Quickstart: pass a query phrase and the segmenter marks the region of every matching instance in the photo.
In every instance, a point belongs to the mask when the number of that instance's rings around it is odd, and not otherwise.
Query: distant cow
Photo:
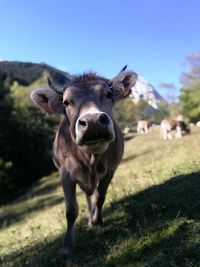
[[[128,72],[122,71],[116,77],[111,80],[98,76],[93,73],[89,73],[78,76],[74,76],[61,88],[56,85],[52,80],[49,80],[49,88],[41,88],[32,92],[31,97],[34,103],[44,111],[50,113],[61,113],[63,116],[53,144],[53,160],[60,173],[66,204],[66,216],[68,225],[65,240],[65,246],[61,254],[68,257],[73,251],[74,247],[74,224],[78,214],[78,206],[76,198],[76,185],[78,184],[85,193],[87,202],[87,207],[89,220],[89,224],[94,225],[98,225],[102,224],[102,217],[101,213],[107,189],[115,171],[121,160],[124,148],[123,137],[121,131],[114,120],[112,110],[115,102],[128,96],[137,79],[137,74],[133,72]],[[95,194],[93,206],[91,202],[91,196]]]
[[[137,126],[137,130],[138,134],[144,134],[148,133],[149,129],[151,125],[152,124],[148,121],[144,120],[140,120],[139,122],[138,120]]]
[[[163,136],[164,140],[170,139],[171,141],[172,137],[171,131],[174,130],[176,131],[175,136],[177,138],[181,138],[184,132],[185,133],[189,133],[190,131],[188,127],[187,126],[184,121],[181,121],[173,119],[164,119],[161,123],[161,132]]]
[[[200,122],[199,120],[196,124],[197,127],[200,127]]]

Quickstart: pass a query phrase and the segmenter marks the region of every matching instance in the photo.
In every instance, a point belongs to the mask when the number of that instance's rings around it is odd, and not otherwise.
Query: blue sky
[[[179,80],[181,73],[188,69],[185,64],[187,55],[200,51],[200,0],[142,0],[138,1],[132,0],[103,0],[99,1],[91,0],[28,0],[0,0],[0,59],[37,62],[44,62],[72,73],[81,73],[88,70],[92,70],[107,77],[113,77],[126,63],[130,69],[136,71],[157,88],[158,92],[163,90],[159,89],[159,83],[174,83],[178,90],[180,86]]]

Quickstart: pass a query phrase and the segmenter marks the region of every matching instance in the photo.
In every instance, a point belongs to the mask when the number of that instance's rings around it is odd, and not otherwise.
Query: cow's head
[[[44,88],[38,89],[32,92],[31,97],[34,103],[44,111],[50,113],[63,113],[68,119],[71,136],[74,142],[83,149],[86,153],[95,154],[100,154],[104,152],[115,138],[115,132],[113,120],[112,110],[115,102],[126,97],[130,94],[132,85],[134,86],[137,78],[137,74],[129,71],[122,71],[114,78],[110,80],[99,76],[93,73],[89,73],[78,76],[74,76],[72,79],[67,81],[66,85],[61,88],[57,86],[49,79],[49,88]]]

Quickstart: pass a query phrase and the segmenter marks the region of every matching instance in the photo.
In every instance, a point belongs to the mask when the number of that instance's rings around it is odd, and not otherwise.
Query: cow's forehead
[[[67,87],[65,91],[63,96],[64,98],[69,95],[78,96],[87,96],[88,94],[97,93],[106,88],[108,88],[106,81],[102,80],[97,80],[93,81],[89,81],[84,83],[73,84],[73,83]]]

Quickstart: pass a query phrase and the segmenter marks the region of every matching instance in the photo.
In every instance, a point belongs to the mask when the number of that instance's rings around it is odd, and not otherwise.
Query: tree
[[[192,84],[188,87],[184,87],[182,90],[180,97],[181,105],[182,105],[183,115],[191,121],[194,122],[196,122],[200,120],[200,81],[198,81],[191,83]]]
[[[180,97],[179,97],[183,112],[183,115],[191,121],[194,122],[198,121],[200,118],[200,52],[187,57],[187,62],[189,65],[189,70],[188,72],[184,72],[181,76],[181,82],[183,86],[182,87]]]
[[[34,108],[30,100],[30,92],[42,82],[37,80],[32,84],[28,86],[24,86],[20,85],[16,82],[10,84],[6,79],[6,82],[0,85],[0,128],[1,126],[0,135],[0,202],[5,202],[12,196],[16,195],[25,188],[44,175],[49,173],[53,168],[51,156],[51,148],[53,139],[55,132],[55,126],[58,122],[56,117],[42,114],[38,109]]]
[[[114,116],[119,125],[122,129],[127,126],[131,126],[134,123],[141,119],[146,119],[147,117],[147,116],[144,112],[144,108],[149,105],[148,104],[146,101],[141,100],[137,103],[139,104],[135,104],[130,97],[129,97],[124,100],[117,103],[114,109]]]
[[[188,56],[186,59],[187,63],[189,66],[189,71],[187,72],[183,72],[181,76],[180,81],[183,85],[183,88],[186,87],[190,88],[193,84],[194,82],[199,81],[200,81],[200,52],[193,54]]]
[[[45,64],[40,64],[17,62],[6,62],[0,62],[0,202],[5,202],[12,197],[16,196],[35,181],[53,170],[53,166],[51,153],[52,147],[52,143],[59,118],[44,114],[34,107],[30,99],[30,94],[32,90],[42,86],[47,86],[47,76],[51,76],[58,84],[65,84],[66,80],[70,75]]]
[[[176,103],[177,101],[177,89],[175,85],[171,83],[160,83],[159,87],[163,89],[164,91],[165,99],[170,103]]]

